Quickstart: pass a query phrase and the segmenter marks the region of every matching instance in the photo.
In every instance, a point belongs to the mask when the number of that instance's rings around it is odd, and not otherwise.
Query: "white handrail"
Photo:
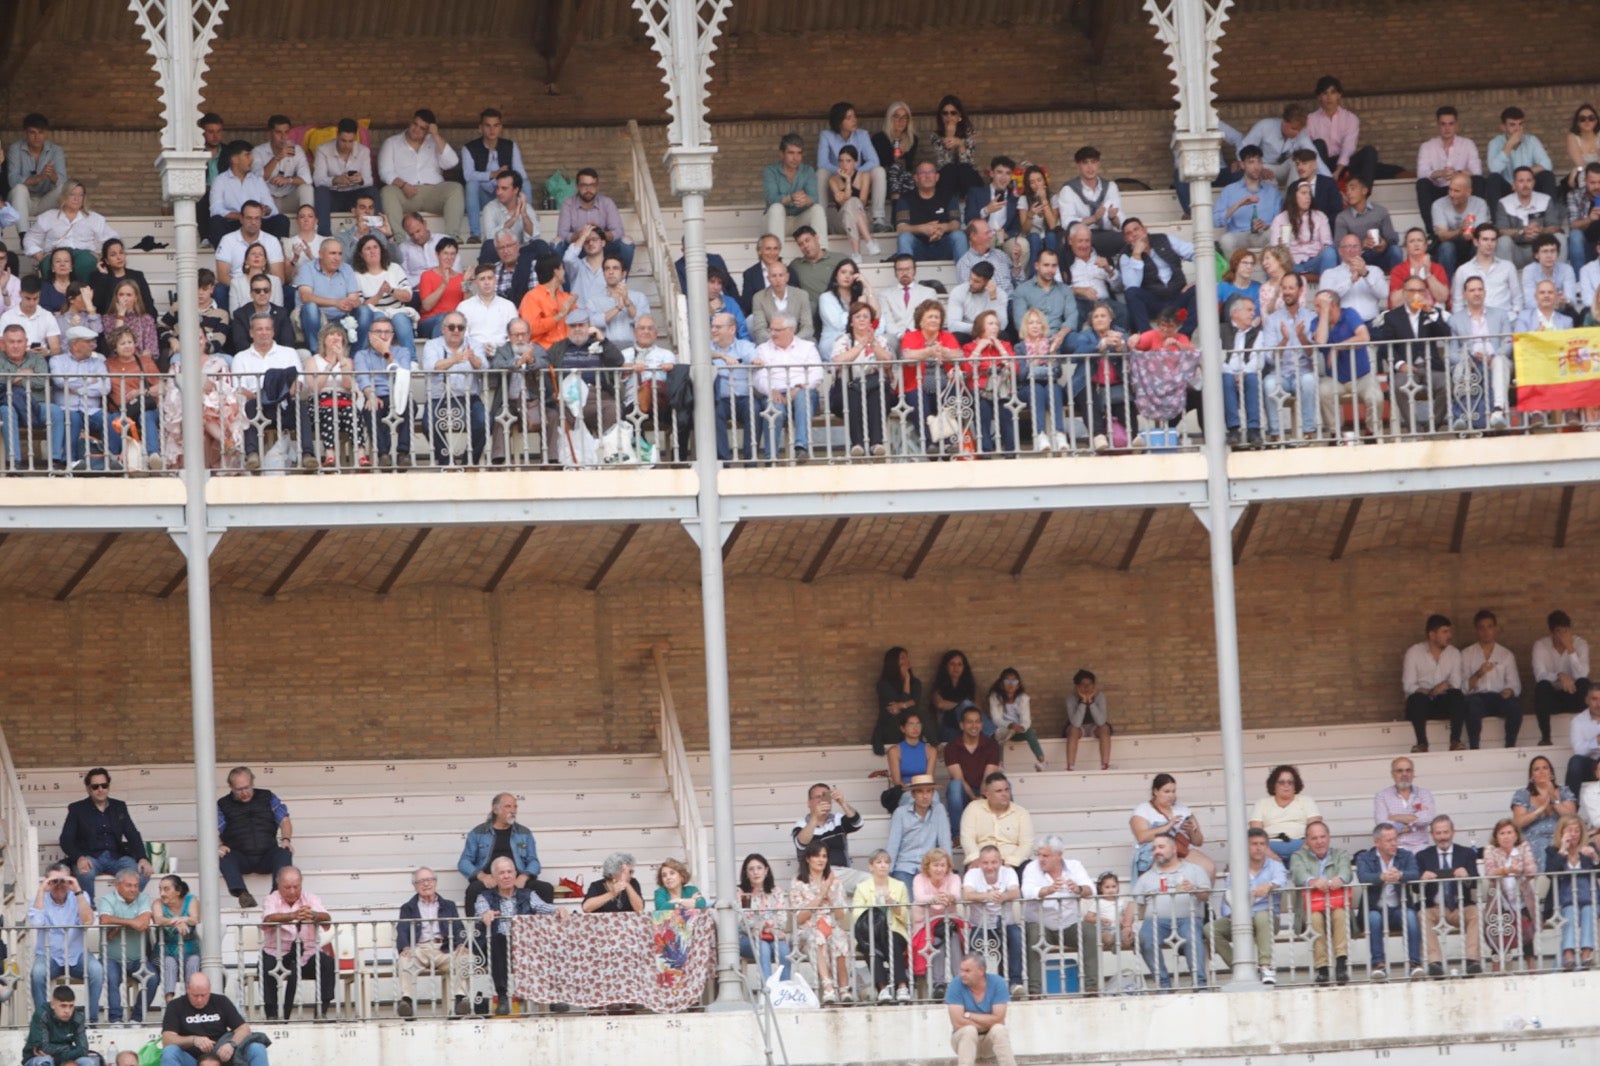
[[[0,784],[0,825],[4,828],[6,856],[0,878],[14,883],[14,902],[6,909],[8,924],[15,928],[25,926],[27,904],[39,883],[39,835],[28,816],[28,806],[4,732],[0,729],[0,766],[4,780]],[[22,988],[26,983],[19,980],[12,1002],[18,1003],[13,1017],[29,1017],[33,1004]],[[25,974],[31,969],[31,951],[24,947],[13,960],[18,973]]]
[[[692,771],[689,764],[667,673],[666,662],[667,645],[655,644],[651,650],[657,673],[660,704],[660,736],[665,772],[674,809],[684,841],[686,863],[703,884],[714,884],[705,862],[708,858],[706,825],[700,811]]]
[[[631,145],[631,186],[635,207],[639,215],[657,288],[667,327],[673,334],[672,343],[681,350],[687,335],[678,333],[678,319],[670,310],[678,306],[679,288],[670,241],[663,218],[640,128],[636,120],[629,120],[627,127]]]

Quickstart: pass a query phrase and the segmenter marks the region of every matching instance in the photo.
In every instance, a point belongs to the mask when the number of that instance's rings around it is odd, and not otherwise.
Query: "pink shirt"
[[[1322,141],[1339,166],[1348,166],[1350,158],[1358,146],[1360,124],[1358,118],[1350,111],[1340,106],[1330,118],[1320,107],[1307,117],[1306,132],[1313,140]]]
[[[1313,258],[1333,242],[1327,216],[1319,210],[1311,209],[1303,218],[1298,232],[1291,232],[1288,248],[1295,264],[1299,265]],[[1278,214],[1271,222],[1270,227],[1274,241],[1280,228],[1291,225],[1286,211]]]
[[[298,923],[263,923],[263,952],[280,957],[287,955],[298,940],[300,946],[298,957],[301,964],[311,959],[319,949],[319,927],[317,922]],[[278,891],[273,891],[266,899],[263,906],[263,917],[287,913],[305,906],[316,912],[328,913],[316,895],[302,889],[298,900],[292,905],[284,901]]]
[[[1472,140],[1456,136],[1447,150],[1440,137],[1435,137],[1423,143],[1419,149],[1416,168],[1417,177],[1432,180],[1429,175],[1446,167],[1474,175],[1482,175],[1482,166],[1478,151]],[[1433,181],[1437,187],[1444,188],[1449,182]]]

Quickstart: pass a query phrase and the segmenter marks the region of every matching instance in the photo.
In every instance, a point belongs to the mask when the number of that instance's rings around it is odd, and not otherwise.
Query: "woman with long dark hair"
[[[752,852],[743,860],[738,886],[741,912],[740,951],[743,958],[756,962],[761,972],[763,983],[771,976],[775,961],[779,968],[781,979],[788,980],[790,973],[787,898],[783,890],[776,887],[770,864],[762,854]]]
[[[830,278],[827,289],[821,293],[818,302],[818,311],[822,326],[817,345],[818,350],[825,359],[831,355],[836,341],[849,329],[849,309],[858,302],[867,303],[876,319],[879,309],[877,297],[859,267],[853,260],[846,258],[837,263]]]
[[[821,1004],[826,1005],[854,1002],[855,997],[849,971],[850,935],[843,882],[831,867],[825,842],[814,840],[802,851],[799,871],[789,891],[789,902],[795,909],[795,948],[811,958],[822,989]]]
[[[940,743],[957,736],[961,713],[967,707],[975,707],[975,681],[970,664],[964,652],[952,648],[942,656],[930,698],[930,710],[938,716],[941,734]]]
[[[901,715],[920,706],[922,697],[922,683],[913,672],[909,652],[904,647],[894,646],[884,653],[880,675],[876,683],[878,714],[874,727],[871,741],[874,754],[883,756],[888,746],[899,741]]]
[[[892,361],[893,355],[877,328],[878,311],[870,303],[859,300],[850,304],[847,330],[838,335],[827,354],[835,369],[835,380],[829,395],[831,410],[844,415],[852,457],[866,456],[869,447],[874,458],[885,455],[884,432],[885,411],[893,404],[892,395],[886,397],[884,389],[884,368],[878,365]],[[824,293],[824,299],[831,297],[833,293]]]
[[[974,129],[959,97],[948,93],[940,100],[936,113],[936,135],[934,139],[934,161],[939,170],[938,190],[941,196],[954,196],[963,202],[968,191],[982,184],[984,179],[977,170],[976,140]]]

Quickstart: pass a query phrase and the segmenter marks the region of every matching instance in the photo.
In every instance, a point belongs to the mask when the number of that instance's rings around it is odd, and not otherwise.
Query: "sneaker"
[[[833,989],[826,989],[823,993],[820,1001],[823,1006],[837,1005],[838,1000],[837,995]]]
[[[1026,993],[1025,985],[1019,984],[1013,984],[1010,988],[1010,995],[1015,999],[1023,997]]]
[[[318,469],[319,464],[315,456],[310,454],[303,454],[300,461],[300,465],[303,470],[310,471],[314,471]],[[333,462],[329,462],[324,465],[332,466]]]
[[[874,233],[886,232],[890,232],[891,228],[888,221],[885,217],[876,217],[871,220],[871,228]]]
[[[1261,447],[1263,443],[1262,433],[1258,430],[1248,430],[1246,439],[1248,446],[1255,447]]]
[[[160,472],[164,470],[164,459],[159,455],[152,454],[146,457],[146,465],[148,470],[152,472]]]
[[[1526,419],[1526,423],[1529,428],[1543,428],[1547,423],[1547,416],[1541,411],[1535,411],[1528,414]]]
[[[1054,447],[1054,442],[1050,434],[1046,433],[1039,433],[1035,435],[1034,444],[1035,450],[1041,452],[1052,450]]]
[[[1265,985],[1274,985],[1276,981],[1275,970],[1269,966],[1262,966],[1259,971],[1261,983]]]
[[[876,257],[880,255],[882,251],[881,247],[876,240],[868,240],[863,247],[864,251],[869,256]]]
[[[1373,982],[1386,982],[1388,977],[1386,970],[1383,966],[1376,966],[1371,968],[1369,975],[1369,979]]]
[[[1034,763],[1036,773],[1041,773],[1045,772],[1046,766],[1045,761],[1036,759]]]
[[[912,999],[910,988],[906,985],[902,983],[895,991],[894,998],[897,1003],[910,1003]]]
[[[1056,432],[1052,434],[1052,445],[1055,451],[1062,452],[1069,452],[1072,448],[1072,441],[1068,434],[1061,432]]]
[[[1410,750],[1412,754],[1421,753],[1427,753],[1429,750],[1429,745],[1425,742],[1421,742],[1413,745]]]
[[[236,897],[240,907],[247,909],[255,908],[258,904],[254,896],[247,891],[241,893]]]
[[[860,445],[852,445],[849,450],[850,457],[855,458],[860,458],[865,456],[865,449]]]
[[[401,997],[396,1004],[396,1010],[397,1016],[403,1019],[409,1019],[414,1017],[414,1007],[412,997]]]
[[[1456,416],[1451,423],[1451,431],[1458,433],[1462,433],[1468,431],[1468,422],[1466,418],[1462,416]]]
[[[1098,434],[1094,436],[1092,443],[1093,450],[1097,452],[1102,452],[1108,450],[1110,446],[1109,438],[1103,434]]]
[[[885,986],[877,993],[877,1003],[882,1004],[894,1003],[895,999],[895,993],[890,987]]]
[[[880,458],[886,456],[886,447],[882,444],[875,444],[871,446],[870,453],[874,458]]]
[[[1432,976],[1431,970],[1426,970],[1421,964],[1413,964],[1410,969],[1409,973],[1409,977],[1414,980],[1423,978],[1425,976]]]
[[[1488,422],[1488,428],[1493,431],[1501,431],[1509,429],[1509,421],[1504,411],[1500,409],[1496,409],[1490,414]]]
[[[852,1004],[856,1002],[857,998],[853,988],[846,988],[841,994],[841,1002],[844,1004]]]

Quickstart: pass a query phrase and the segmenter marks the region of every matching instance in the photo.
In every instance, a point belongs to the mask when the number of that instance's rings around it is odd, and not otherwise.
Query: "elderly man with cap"
[[[891,818],[887,847],[892,863],[892,876],[905,884],[909,893],[924,855],[933,848],[951,851],[951,834],[949,816],[936,801],[936,779],[930,774],[919,774],[911,777],[908,783],[909,792]]]
[[[91,435],[104,441],[108,455],[121,455],[122,438],[109,414],[111,379],[105,360],[96,350],[98,335],[87,327],[73,326],[66,333],[68,352],[50,357],[49,363],[52,391],[52,403],[65,411],[68,424],[68,438],[73,469],[86,469],[86,440]]]

